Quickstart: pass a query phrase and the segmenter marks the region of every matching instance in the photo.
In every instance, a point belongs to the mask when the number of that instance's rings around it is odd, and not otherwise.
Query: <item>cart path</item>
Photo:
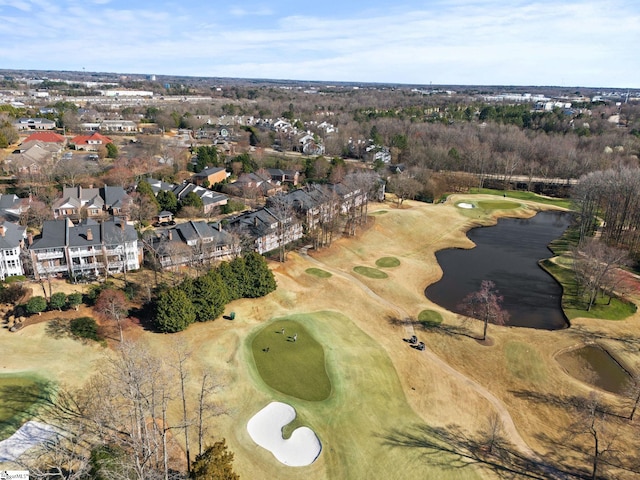
[[[446,373],[472,389],[487,400],[494,408],[499,416],[506,436],[519,451],[530,459],[540,461],[540,457],[534,452],[520,435],[508,410],[502,401],[479,383],[455,369],[432,351],[427,345],[421,353],[428,356],[430,362],[438,367]],[[408,336],[414,335],[414,329],[409,320],[410,317],[405,310],[376,293],[354,276],[330,266],[308,255],[307,248],[302,248],[299,252],[303,258],[351,282],[362,290],[371,298],[397,312],[400,319],[404,319],[405,329]]]

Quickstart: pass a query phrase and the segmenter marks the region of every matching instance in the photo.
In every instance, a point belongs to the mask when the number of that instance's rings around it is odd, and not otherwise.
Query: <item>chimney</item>
[[[27,243],[29,247],[32,246],[33,242],[33,233],[29,233],[27,236]]]
[[[258,224],[258,220],[257,216],[255,217],[254,218],[254,226],[256,226],[256,228]]]
[[[0,225],[0,236],[4,237],[6,233],[6,229],[4,225]]]
[[[125,229],[125,224],[124,220],[121,219],[120,226],[121,230],[124,231]]]
[[[86,236],[86,240],[91,241],[93,241],[93,234],[91,230],[92,229],[87,229]]]
[[[168,240],[170,240],[171,241],[173,237],[172,230],[168,230]]]

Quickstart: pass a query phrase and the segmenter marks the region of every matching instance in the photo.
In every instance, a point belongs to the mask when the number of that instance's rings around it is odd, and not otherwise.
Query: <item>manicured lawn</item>
[[[384,272],[374,268],[362,266],[357,266],[353,268],[356,273],[374,279],[383,279],[388,278],[388,275]]]
[[[472,188],[469,193],[482,194],[488,194],[504,196],[506,192],[506,198],[514,198],[514,199],[531,201],[544,204],[553,205],[563,208],[572,209],[572,203],[570,199],[552,198],[541,196],[532,192],[520,191],[509,191],[497,190],[482,188],[484,189]]]
[[[568,268],[564,268],[548,260],[541,261],[541,266],[551,274],[562,285],[563,289],[562,306],[566,316],[570,319],[581,317],[590,318],[597,318],[607,320],[621,320],[626,318],[636,312],[637,308],[634,304],[615,297],[609,302],[608,297],[603,298],[599,296],[589,312],[586,309],[586,302],[582,297],[577,295],[577,285],[572,270]]]
[[[286,319],[281,319],[268,324],[257,334],[252,343],[252,350],[255,363],[258,372],[266,384],[278,391],[304,400],[317,401],[324,400],[329,397],[332,388],[331,383],[325,368],[325,359],[323,347],[300,322]],[[296,341],[293,337],[297,334]]]
[[[442,316],[439,312],[432,310],[422,310],[418,316],[418,320],[425,328],[429,328],[436,327],[441,324],[443,320]]]
[[[515,341],[511,341],[506,343],[504,347],[505,359],[508,371],[516,378],[524,381],[536,384],[544,382],[547,378],[548,374],[545,362],[537,350],[532,346],[525,343]]]
[[[376,260],[376,266],[383,268],[391,268],[396,267],[400,265],[400,261],[398,258],[394,257],[383,257]]]
[[[332,274],[331,273],[321,269],[317,268],[309,268],[304,271],[308,274],[320,278],[328,278],[332,276]]]
[[[503,210],[519,208],[521,204],[515,202],[499,200],[482,200],[477,202],[477,207],[486,210]]]
[[[23,422],[31,417],[36,409],[39,402],[45,400],[49,394],[47,383],[42,379],[34,375],[26,374],[6,374],[0,376],[0,440],[6,439],[10,436],[21,426]]]

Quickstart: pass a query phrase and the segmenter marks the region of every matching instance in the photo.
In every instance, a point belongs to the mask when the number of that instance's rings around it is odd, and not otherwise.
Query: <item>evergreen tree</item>
[[[246,268],[244,257],[237,257],[230,262],[230,266],[233,273],[231,283],[227,283],[228,289],[231,293],[231,288],[235,286],[235,291],[236,295],[231,298],[235,299],[240,298],[245,298],[249,285],[250,280]]]
[[[178,209],[178,200],[175,194],[171,191],[161,191],[157,193],[156,199],[161,210],[165,210],[175,214]]]
[[[227,449],[225,438],[221,441],[217,442],[212,446],[206,448],[202,454],[198,455],[192,465],[190,477],[195,480],[239,480],[240,477],[233,470],[233,464],[234,454]]]
[[[276,282],[272,271],[270,270],[264,257],[256,252],[250,252],[244,256],[247,274],[249,278],[248,288],[243,297],[250,298],[255,298],[264,296],[276,289]]]
[[[156,321],[159,331],[170,333],[182,331],[187,328],[196,318],[195,307],[184,291],[179,288],[170,288],[160,295],[156,307]]]
[[[52,295],[50,299],[49,306],[50,309],[56,309],[60,310],[64,307],[67,302],[67,296],[65,293],[61,292],[57,292]]]
[[[213,320],[221,315],[227,302],[226,288],[218,275],[212,274],[208,274],[200,277],[193,282],[194,288],[194,294],[191,298],[195,309],[196,316],[196,320],[200,322]]]
[[[228,298],[229,301],[232,301],[241,298],[241,294],[242,288],[237,278],[236,273],[232,267],[230,262],[223,262],[217,267],[217,271],[225,285]]]

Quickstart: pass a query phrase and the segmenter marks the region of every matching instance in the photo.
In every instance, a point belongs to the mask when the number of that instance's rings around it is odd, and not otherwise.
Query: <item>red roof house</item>
[[[81,135],[74,137],[70,142],[75,145],[77,150],[90,150],[97,151],[102,146],[112,143],[111,139],[97,132],[95,132],[90,135]]]
[[[40,132],[36,132],[28,136],[22,143],[26,143],[32,141],[40,141],[46,143],[60,143],[64,144],[66,142],[66,138],[64,136],[54,132],[48,131],[42,131]]]

